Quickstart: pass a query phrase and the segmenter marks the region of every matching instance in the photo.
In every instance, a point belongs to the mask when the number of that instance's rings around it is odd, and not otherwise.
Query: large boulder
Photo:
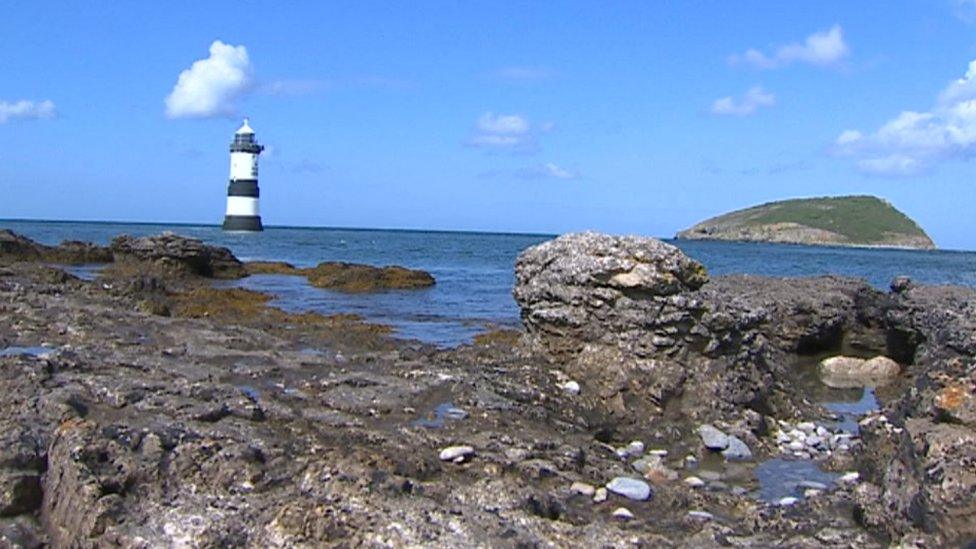
[[[190,274],[209,278],[228,279],[242,278],[248,275],[244,266],[227,248],[208,245],[199,240],[166,232],[159,235],[136,238],[126,235],[122,235],[113,239],[110,246],[116,262],[149,264],[153,267],[175,274]]]
[[[41,259],[48,248],[28,238],[7,229],[2,229],[0,232],[0,260],[11,261],[36,260]]]
[[[106,247],[79,241],[64,241],[57,246],[44,245],[22,235],[3,228],[0,232],[0,261],[36,261],[67,264],[77,264],[108,263],[113,261],[113,253]]]
[[[754,329],[765,320],[762,312],[706,303],[699,289],[709,280],[703,266],[673,246],[652,238],[583,233],[566,235],[523,251],[517,260],[515,295],[531,343],[556,361],[584,386],[583,395],[593,395],[599,405],[615,414],[626,414],[634,420],[643,412],[662,412],[671,400],[679,400],[679,409],[687,416],[714,417],[722,411],[762,401],[772,384],[764,361],[763,341]]]
[[[822,381],[828,386],[838,388],[845,388],[886,385],[894,380],[900,372],[900,365],[890,358],[883,356],[878,356],[868,360],[855,357],[843,356],[834,356],[823,360],[818,364]]]

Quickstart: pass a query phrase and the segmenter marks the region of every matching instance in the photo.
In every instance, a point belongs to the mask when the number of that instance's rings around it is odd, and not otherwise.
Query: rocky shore
[[[0,434],[0,545],[78,547],[533,546],[961,546],[976,538],[976,298],[971,289],[918,286],[900,279],[885,293],[859,281],[839,278],[777,279],[743,276],[714,278],[676,248],[652,239],[588,234],[567,235],[524,251],[517,261],[515,294],[526,331],[488,334],[473,344],[447,350],[392,338],[387,329],[351,316],[290,313],[268,306],[269,296],[245,290],[215,288],[210,280],[248,275],[249,269],[225,250],[173,235],[141,239],[117,238],[108,248],[79,244],[45,247],[9,232],[0,233]],[[818,361],[836,355],[890,358],[899,368],[873,395],[880,404],[848,425],[816,397]],[[56,264],[89,262],[113,260],[93,281],[75,279]],[[861,362],[851,360],[844,383],[856,385]]]

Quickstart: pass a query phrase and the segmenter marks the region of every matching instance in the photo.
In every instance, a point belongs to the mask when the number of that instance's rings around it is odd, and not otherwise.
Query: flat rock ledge
[[[391,290],[407,290],[428,288],[435,285],[436,281],[432,275],[426,271],[411,269],[394,265],[381,267],[343,262],[324,262],[310,268],[298,268],[286,262],[274,262],[256,261],[245,264],[249,274],[275,274],[305,276],[311,285],[322,288],[350,293],[361,293]]]

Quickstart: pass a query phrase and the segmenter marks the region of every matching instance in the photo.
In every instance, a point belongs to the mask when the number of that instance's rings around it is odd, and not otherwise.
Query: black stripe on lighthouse
[[[263,227],[260,216],[247,216],[227,215],[224,220],[222,229],[226,231],[263,231]]]

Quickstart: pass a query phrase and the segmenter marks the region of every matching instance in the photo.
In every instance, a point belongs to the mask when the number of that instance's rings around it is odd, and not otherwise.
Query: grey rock
[[[733,436],[728,436],[728,445],[726,449],[722,451],[722,455],[726,460],[735,461],[747,460],[752,459],[752,453],[747,444],[737,437]]]
[[[626,477],[616,477],[606,484],[606,489],[611,492],[636,501],[641,501],[649,499],[652,494],[651,488],[647,483],[642,480]]]
[[[472,456],[475,452],[473,447],[465,445],[460,445],[456,446],[452,446],[442,449],[439,454],[439,459],[442,461],[458,462],[467,459]]]
[[[730,437],[720,430],[711,425],[705,424],[698,427],[698,433],[704,446],[711,450],[724,450],[730,445]]]

